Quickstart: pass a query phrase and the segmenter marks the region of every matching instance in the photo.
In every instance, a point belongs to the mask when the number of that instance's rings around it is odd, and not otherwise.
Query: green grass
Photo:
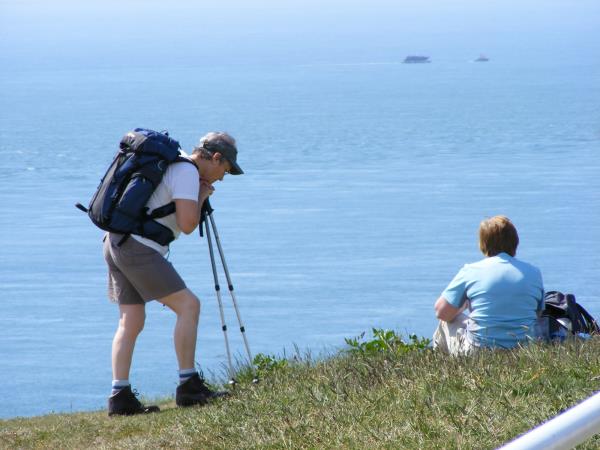
[[[260,355],[256,357],[262,381],[257,385],[251,384],[248,370],[241,369],[239,377],[241,381],[231,397],[200,408],[176,409],[172,399],[163,401],[161,413],[144,416],[108,418],[105,411],[13,419],[0,422],[0,448],[195,448],[199,449],[282,448],[336,448],[493,449],[600,390],[600,337],[584,342],[573,342],[562,345],[535,345],[511,351],[483,351],[472,357],[452,358],[426,348],[426,341],[413,337],[406,343],[394,334],[379,333],[371,342],[360,338],[346,340],[350,350],[317,362],[308,358],[296,358],[288,361],[276,356]],[[595,449],[600,447],[598,435],[578,448]]]

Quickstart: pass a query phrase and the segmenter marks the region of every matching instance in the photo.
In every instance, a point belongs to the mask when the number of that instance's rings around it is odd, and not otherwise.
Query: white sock
[[[121,391],[124,388],[130,386],[130,383],[128,379],[124,380],[112,380],[112,388],[111,395],[114,395]]]
[[[197,374],[197,370],[194,368],[188,368],[190,369],[185,369],[179,370],[179,384],[183,383],[196,374]]]

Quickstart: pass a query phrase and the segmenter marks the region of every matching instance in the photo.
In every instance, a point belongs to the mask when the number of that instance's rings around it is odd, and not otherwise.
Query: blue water
[[[237,138],[245,176],[225,178],[211,200],[253,353],[291,354],[296,346],[315,355],[342,347],[344,339],[379,326],[430,337],[435,325],[431,305],[461,265],[481,258],[477,246],[477,225],[486,215],[505,214],[512,218],[522,238],[518,256],[542,268],[546,288],[572,292],[595,317],[600,315],[600,63],[587,61],[564,65],[559,58],[545,61],[501,61],[479,64],[458,60],[437,61],[429,65],[371,64],[201,67],[85,69],[1,72],[0,77],[0,252],[0,374],[0,418],[104,408],[110,385],[110,347],[118,316],[117,308],[106,300],[106,276],[101,251],[101,233],[73,204],[88,201],[124,133],[137,126],[168,130],[189,150],[207,130],[227,130]],[[213,379],[223,378],[224,348],[206,244],[195,232],[173,244],[170,259],[203,302],[197,360]],[[176,382],[176,362],[172,346],[173,313],[154,302],[147,307],[147,322],[135,352],[131,381],[146,397],[172,395]],[[235,357],[243,359],[244,351],[227,291],[223,293]]]

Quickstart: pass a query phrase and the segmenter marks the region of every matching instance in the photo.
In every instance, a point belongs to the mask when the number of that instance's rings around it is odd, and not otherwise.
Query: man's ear
[[[222,159],[222,154],[219,152],[215,152],[214,154],[213,152],[212,160],[215,162],[220,163]]]

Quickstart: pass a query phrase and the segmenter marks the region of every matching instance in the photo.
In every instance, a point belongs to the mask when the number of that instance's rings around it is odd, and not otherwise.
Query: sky
[[[138,64],[177,64],[202,65],[207,61],[221,64],[256,63],[382,62],[396,60],[412,53],[434,55],[439,59],[462,57],[469,59],[480,54],[531,56],[552,53],[559,55],[577,53],[598,58],[600,54],[600,0],[369,0],[289,0],[268,0],[252,1],[234,0],[206,1],[160,0],[0,0],[0,62],[5,67],[29,68],[81,64],[101,67],[134,62]]]

